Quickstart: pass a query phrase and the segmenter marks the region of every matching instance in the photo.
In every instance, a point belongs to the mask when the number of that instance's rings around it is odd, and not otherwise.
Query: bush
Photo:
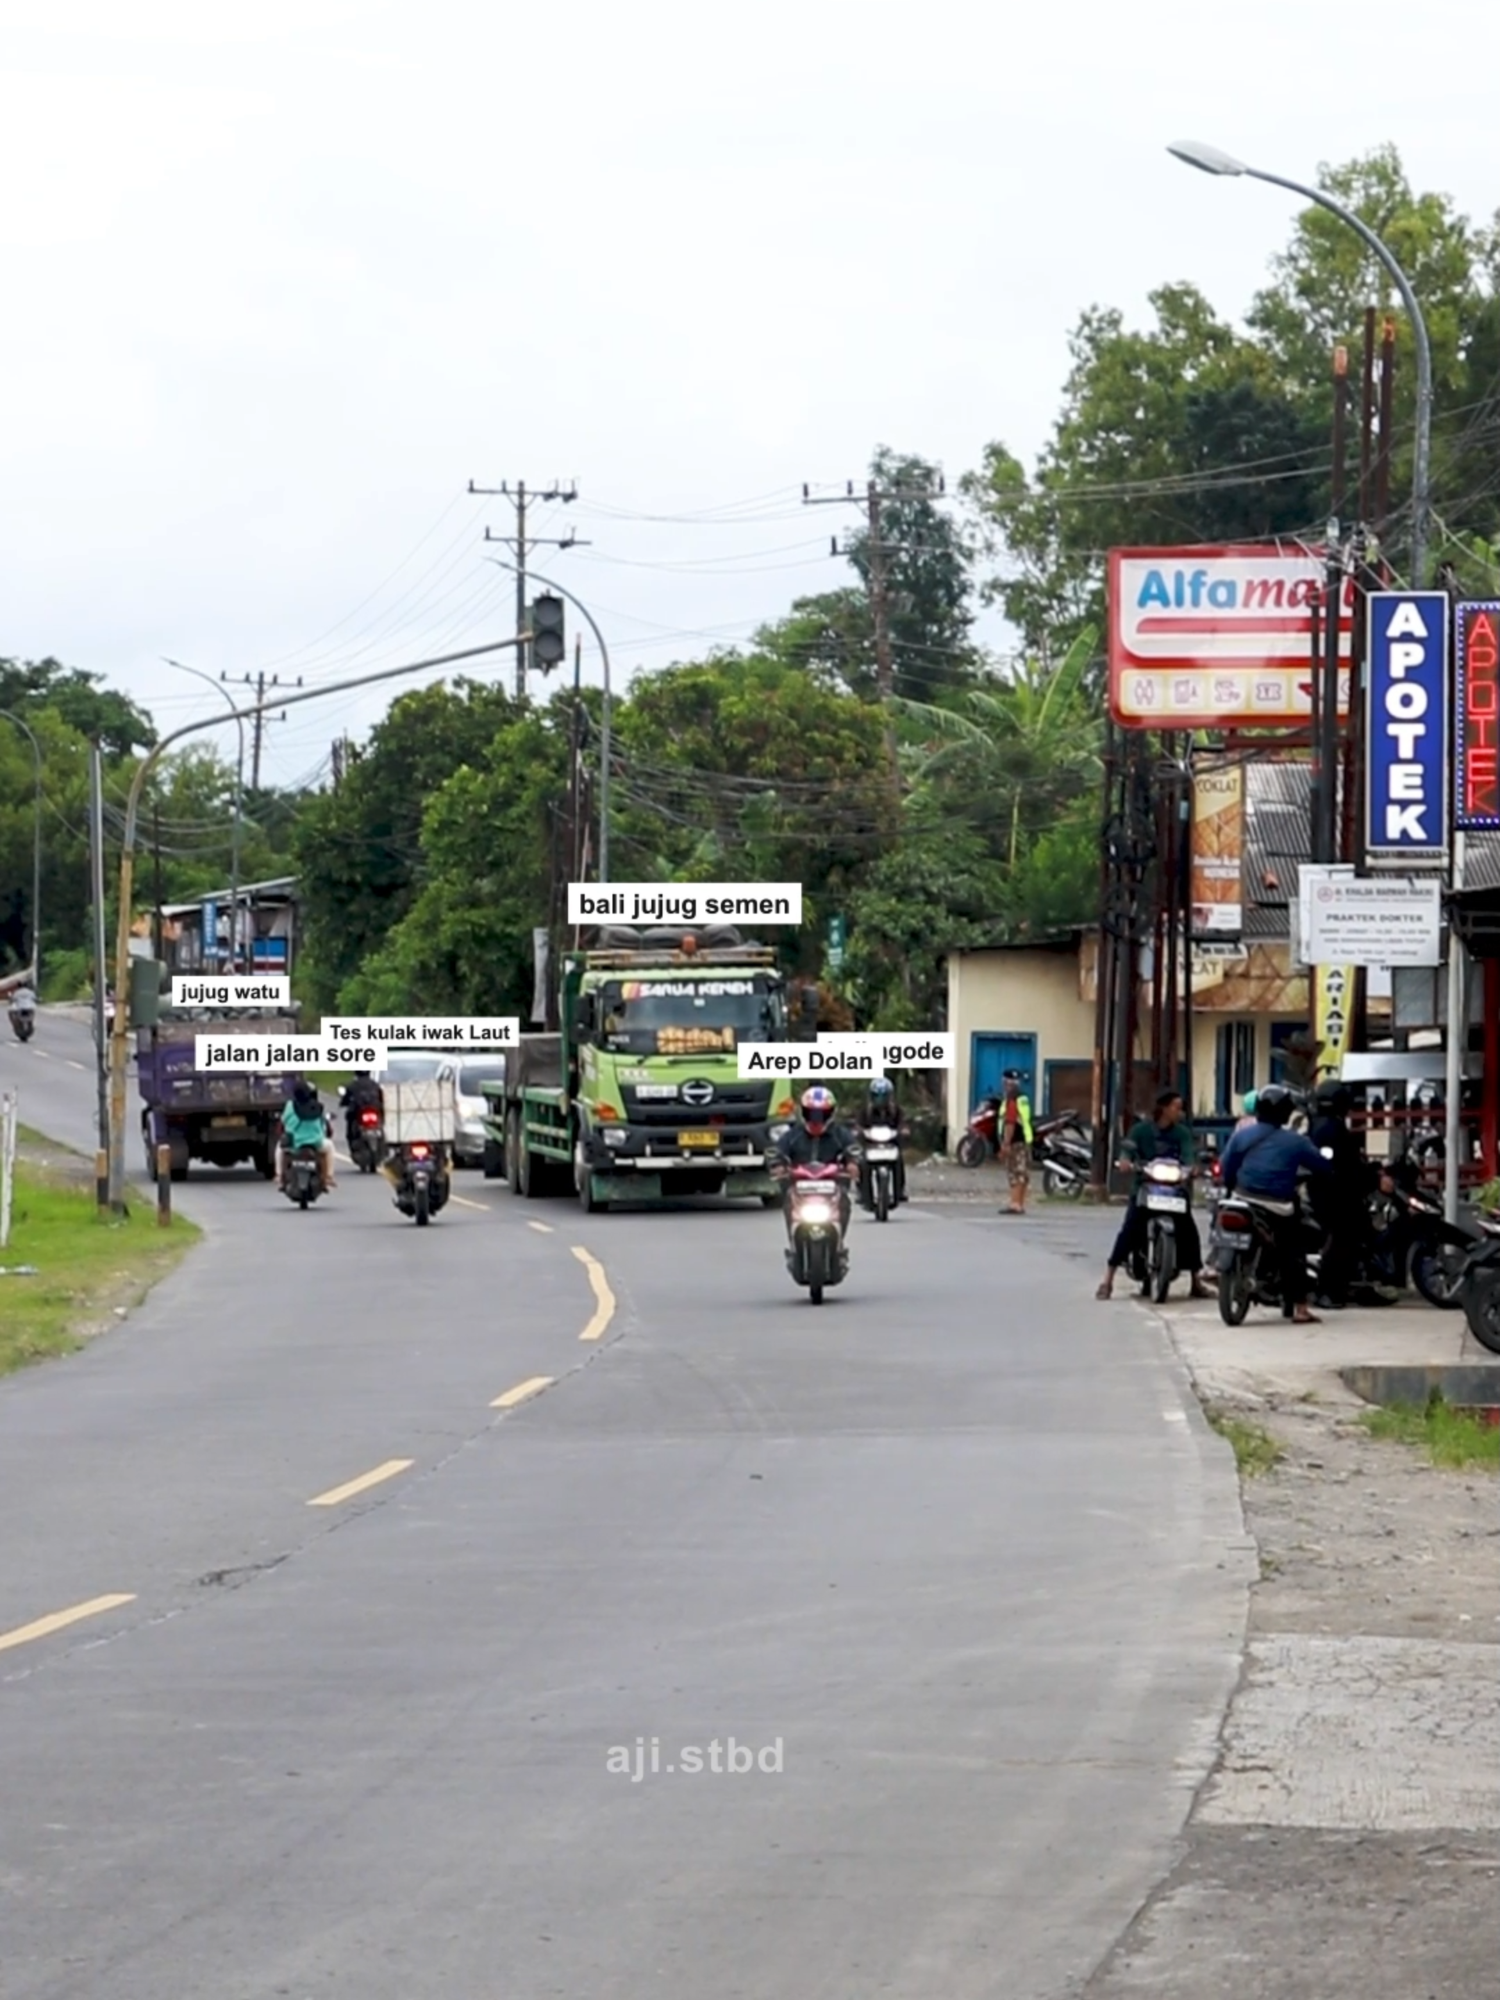
[[[90,1000],[92,996],[92,953],[86,949],[53,950],[44,958],[42,987],[39,997],[43,1002],[64,1003]]]

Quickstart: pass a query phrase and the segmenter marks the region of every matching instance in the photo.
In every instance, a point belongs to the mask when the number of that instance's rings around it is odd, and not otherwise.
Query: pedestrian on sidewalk
[[[1030,1157],[1034,1134],[1032,1110],[1021,1072],[1009,1068],[1002,1076],[1002,1092],[996,1116],[996,1141],[998,1157],[1008,1176],[1009,1202],[998,1211],[1003,1215],[1025,1215],[1030,1175]]]

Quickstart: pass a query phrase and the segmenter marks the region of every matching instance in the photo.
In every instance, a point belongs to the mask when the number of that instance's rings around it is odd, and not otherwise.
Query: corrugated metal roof
[[[1310,859],[1311,766],[1308,762],[1250,761],[1245,767],[1244,934],[1251,939],[1285,938],[1289,931],[1288,901],[1296,891],[1298,865]]]
[[[1500,832],[1469,833],[1465,839],[1464,886],[1465,892],[1489,892],[1500,890]]]

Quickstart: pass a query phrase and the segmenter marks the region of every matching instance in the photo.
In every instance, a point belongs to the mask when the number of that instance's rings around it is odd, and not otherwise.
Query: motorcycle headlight
[[[832,1205],[826,1201],[821,1199],[804,1201],[798,1205],[798,1219],[812,1223],[827,1223],[833,1221],[834,1213]]]

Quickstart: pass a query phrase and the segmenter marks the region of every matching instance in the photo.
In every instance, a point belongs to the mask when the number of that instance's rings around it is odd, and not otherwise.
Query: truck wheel
[[[520,1195],[526,1199],[535,1199],[539,1197],[541,1177],[540,1165],[523,1136],[520,1141],[516,1170],[516,1178]]]
[[[487,1180],[497,1180],[503,1178],[505,1173],[505,1149],[503,1145],[486,1136],[481,1161],[482,1177]]]
[[[187,1138],[180,1134],[172,1134],[169,1141],[170,1151],[170,1177],[173,1182],[184,1182],[188,1177],[190,1158]]]
[[[519,1113],[512,1111],[507,1122],[506,1167],[508,1184],[513,1195],[520,1197],[523,1192],[520,1182],[519,1166],[521,1155],[521,1123]]]

